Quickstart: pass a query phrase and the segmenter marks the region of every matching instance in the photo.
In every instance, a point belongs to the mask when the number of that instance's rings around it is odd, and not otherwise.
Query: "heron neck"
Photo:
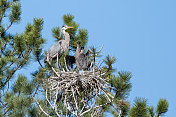
[[[80,45],[77,45],[77,47],[76,51],[79,52],[80,52]]]
[[[84,50],[81,50],[80,54],[83,54],[84,52]]]
[[[69,33],[64,30],[63,33],[65,37],[65,40],[68,42],[70,42],[70,37]]]

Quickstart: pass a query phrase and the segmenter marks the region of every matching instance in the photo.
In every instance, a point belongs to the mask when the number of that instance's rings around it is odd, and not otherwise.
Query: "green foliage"
[[[114,104],[118,106],[119,109],[115,108],[117,109],[111,110],[111,112],[114,116],[115,117],[119,117],[119,113],[116,112],[121,111],[120,117],[121,116],[122,117],[127,116],[130,108],[130,106],[129,102],[122,100],[115,99],[113,102]]]
[[[116,59],[113,55],[112,57],[109,55],[107,55],[105,59],[103,61],[105,64],[104,70],[105,68],[109,74],[111,74],[116,70],[112,68],[112,66],[116,61]]]
[[[105,95],[100,95],[98,99],[96,101],[98,105],[102,105],[108,102],[107,97],[106,99]],[[102,106],[103,111],[105,111],[105,112],[109,110],[110,109],[110,105],[109,104],[105,106]]]
[[[154,112],[154,107],[152,106],[150,106],[147,108],[150,116],[153,117],[154,117],[155,113]]]
[[[147,100],[144,98],[136,98],[134,102],[135,102],[133,107],[131,108],[130,113],[129,112],[130,117],[155,117],[153,116],[157,117],[164,116],[164,115],[168,110],[168,101],[165,99],[160,99],[157,106],[156,111],[156,113],[153,106],[148,106],[147,104]]]
[[[19,75],[17,80],[16,81],[15,85],[14,85],[13,89],[15,93],[20,93],[18,94],[23,93],[30,95],[31,93],[32,95],[33,88],[33,84],[30,82],[29,84],[26,77],[22,75]]]
[[[113,65],[116,61],[116,59],[113,55],[112,57],[109,55],[107,55],[103,61],[105,65],[103,68],[103,72],[107,72],[105,76],[106,79],[108,79],[108,81],[113,88],[113,79],[115,76],[111,74],[116,71],[115,70],[113,67]],[[96,56],[94,54],[96,53],[93,51],[93,55]],[[94,60],[95,62],[95,58],[94,56]],[[111,87],[110,90],[111,92]]]
[[[55,41],[58,41],[62,39],[64,37],[60,37],[62,36],[60,33],[60,28],[58,27],[56,27],[52,29],[52,36],[58,40]]]
[[[17,34],[13,36],[9,35],[5,35],[0,42],[2,46],[1,45],[1,50],[0,57],[1,55],[0,63],[2,67],[0,70],[3,69],[4,69],[1,73],[3,79],[1,79],[0,87],[3,88],[12,77],[15,72],[23,67],[29,63],[29,59],[31,58],[32,52],[36,60],[40,63],[40,61],[39,61],[42,57],[42,46],[45,41],[42,37],[41,33],[43,26],[43,19],[35,18],[33,24],[28,24],[24,33],[20,34]]]
[[[73,24],[73,22],[72,22],[74,18],[74,16],[70,14],[66,15],[63,16],[64,23],[68,25],[69,24]]]
[[[146,117],[147,115],[147,100],[144,98],[136,98],[134,101],[134,105],[131,109],[129,115],[131,117]]]
[[[20,21],[21,11],[21,3],[16,0],[10,1],[12,0],[1,0],[0,3],[0,39],[0,87],[1,91],[8,88],[5,87],[13,77],[14,74],[23,67],[28,64],[29,64],[29,60],[31,59],[32,55],[39,61],[41,58],[42,46],[45,41],[42,37],[41,33],[43,26],[43,19],[35,18],[34,17],[33,24],[28,24],[24,33],[12,35],[8,31],[14,23],[18,23]],[[31,95],[34,91],[35,87],[35,82],[29,82],[25,76],[23,75],[18,75],[18,77],[16,81],[13,85],[11,90],[6,90],[5,94],[3,94],[0,100],[0,116],[5,116],[14,117],[21,116],[19,117],[25,116],[29,116],[33,117],[34,116],[38,117],[38,108],[34,103],[32,97],[31,99]],[[10,25],[5,26],[4,23]],[[6,19],[8,18],[9,20]]]
[[[93,47],[90,47],[91,54],[90,58],[91,56],[91,61],[93,61],[95,65],[96,59],[97,58],[101,57],[102,56],[98,54],[100,54],[100,50],[99,52],[95,46],[91,46]]]
[[[45,70],[44,71],[41,67],[40,69],[32,73],[33,78],[32,82],[36,85],[41,83],[44,81],[41,81],[45,78],[50,77],[48,75],[44,74]]]
[[[44,37],[43,39],[42,36],[41,32],[43,28],[43,22],[44,24],[43,19],[38,18],[34,18],[34,22],[33,27],[34,27],[33,31],[34,37],[32,38],[36,40],[33,40],[34,47],[33,52],[34,55],[36,59],[39,63],[41,65],[40,61],[43,57],[42,56],[42,49],[43,47],[42,46],[45,41]]]
[[[130,78],[131,80],[132,76],[130,72],[118,72],[118,76],[113,78],[112,82],[113,90],[115,93],[115,97],[118,98],[124,99],[127,98],[128,95],[131,90],[132,86],[131,82],[130,84]]]
[[[11,24],[13,21],[14,23],[19,22],[21,18],[20,19],[21,11],[21,4],[19,3],[15,3],[12,5],[12,9],[10,15],[10,20]]]
[[[121,116],[124,117],[122,116],[127,116],[129,111],[130,106],[129,102],[126,102],[122,100],[122,102],[121,100],[119,105],[121,112]]]
[[[31,82],[27,81],[27,78],[23,75],[18,75],[18,78],[15,83],[12,89],[12,91],[8,92],[5,93],[5,95],[2,100],[4,104],[8,104],[6,106],[6,111],[2,113],[4,116],[7,115],[10,117],[15,117],[19,116],[21,117],[25,116],[34,117],[38,117],[39,115],[38,111],[39,111],[38,107],[37,106],[33,104],[33,100],[31,96],[32,93],[35,88],[33,82]]]
[[[162,116],[168,111],[168,107],[169,105],[167,100],[165,99],[160,99],[158,103],[156,111],[157,115],[157,117]]]
[[[70,14],[67,15],[64,15],[63,18],[64,22],[66,25],[74,27],[73,29],[68,29],[67,31],[70,35],[70,40],[71,50],[75,51],[77,46],[77,41],[80,41],[81,42],[81,46],[85,46],[88,41],[88,33],[86,29],[83,29],[79,28],[78,30],[79,24],[77,24],[74,20],[73,22],[74,16]]]
[[[13,91],[9,92],[6,93],[3,100],[4,100],[4,101],[7,105],[7,111],[3,113],[5,114],[5,113],[9,115],[11,117],[24,116],[32,112],[33,111],[29,108],[32,108],[33,98],[32,100],[31,96],[26,95],[23,90],[23,93],[19,90],[22,93],[17,92],[19,93],[14,93]],[[20,89],[22,89],[23,85],[17,87]],[[23,79],[22,82],[25,82]]]
[[[14,47],[16,50],[16,54],[20,55],[24,50],[25,52],[26,47],[25,49],[25,44],[24,40],[23,35],[16,34],[18,35],[15,35],[14,39],[14,43],[15,43]]]
[[[87,29],[80,29],[79,27],[78,32],[78,34],[74,36],[76,37],[72,40],[71,44],[72,42],[72,47],[76,48],[77,46],[77,41],[80,41],[81,42],[80,46],[85,46],[88,41],[87,39],[88,37],[88,33]]]
[[[1,37],[5,37],[6,35],[6,31],[13,25],[11,24],[18,23],[20,21],[21,9],[21,4],[17,1],[19,0],[12,0],[14,1],[8,0],[1,0],[0,3],[0,7],[1,5],[0,10],[0,28],[1,26],[0,33]],[[5,27],[3,23],[4,21],[5,20],[2,19],[7,18],[9,19],[9,25],[6,27]],[[4,22],[7,23],[8,21],[6,21]]]

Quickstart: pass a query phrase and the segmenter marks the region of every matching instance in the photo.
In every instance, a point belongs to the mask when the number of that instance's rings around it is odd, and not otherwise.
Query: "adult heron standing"
[[[47,57],[46,55],[44,62],[48,62],[46,61],[50,62],[50,57],[51,59],[51,60],[57,58],[57,66],[58,64],[59,58],[65,53],[69,52],[70,40],[70,36],[68,32],[65,31],[68,29],[73,28],[75,27],[70,27],[66,25],[64,25],[61,29],[61,31],[65,38],[65,40],[61,40],[59,41],[50,48],[49,49],[47,53]]]

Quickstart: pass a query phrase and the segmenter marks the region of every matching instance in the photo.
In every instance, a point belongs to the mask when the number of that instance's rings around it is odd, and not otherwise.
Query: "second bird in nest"
[[[84,47],[83,48],[82,46],[80,50],[80,42],[78,40],[77,47],[75,54],[76,65],[79,71],[80,70],[82,69],[83,70],[88,70],[88,68],[89,68],[91,63],[90,60],[89,56],[90,52],[89,49],[85,54]]]

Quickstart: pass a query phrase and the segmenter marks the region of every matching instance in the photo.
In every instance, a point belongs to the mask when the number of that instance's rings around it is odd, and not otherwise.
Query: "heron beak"
[[[73,27],[67,27],[70,28],[75,28]]]

